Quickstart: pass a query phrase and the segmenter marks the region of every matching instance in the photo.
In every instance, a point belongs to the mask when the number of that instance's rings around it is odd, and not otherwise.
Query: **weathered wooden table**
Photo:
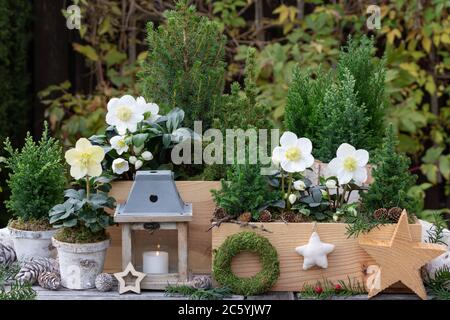
[[[100,292],[95,289],[89,290],[83,290],[77,291],[65,289],[61,289],[57,291],[48,291],[38,286],[32,287],[37,293],[37,300],[187,300],[187,298],[182,296],[166,296],[163,291],[142,291],[141,295],[130,293],[120,295],[116,290],[108,292]],[[274,292],[263,295],[244,297],[245,296],[234,295],[224,300],[303,300],[298,298],[296,293],[290,292]],[[418,300],[419,298],[412,294],[381,294],[371,299],[374,300]],[[367,295],[358,295],[356,296],[347,297],[339,296],[333,297],[332,300],[367,300]]]

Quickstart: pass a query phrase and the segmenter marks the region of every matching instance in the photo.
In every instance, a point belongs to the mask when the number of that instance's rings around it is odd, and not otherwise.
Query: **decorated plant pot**
[[[20,230],[8,227],[13,244],[19,261],[28,260],[32,258],[40,257],[49,258],[54,258],[56,255],[56,251],[52,244],[52,238],[56,230],[36,231],[30,231]]]
[[[107,249],[110,245],[110,239],[101,242],[82,244],[68,243],[59,241],[53,238],[53,245],[57,248],[60,268],[61,280],[61,285],[66,288],[71,289],[76,289],[80,290],[85,289],[90,289],[95,287],[95,280],[98,275],[103,272],[105,258]]]

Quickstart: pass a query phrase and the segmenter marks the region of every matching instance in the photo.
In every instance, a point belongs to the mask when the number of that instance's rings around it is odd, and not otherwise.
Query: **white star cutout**
[[[309,240],[308,244],[300,246],[295,249],[296,252],[304,257],[303,270],[307,270],[316,265],[322,268],[327,268],[328,266],[327,254],[331,253],[335,249],[335,245],[321,242],[320,238],[317,232],[313,232]]]

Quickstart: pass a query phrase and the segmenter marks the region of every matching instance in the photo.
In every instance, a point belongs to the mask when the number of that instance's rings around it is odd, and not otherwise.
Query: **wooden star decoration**
[[[131,262],[130,262],[124,271],[118,273],[114,273],[115,278],[118,280],[119,286],[119,294],[123,294],[123,293],[131,291],[140,294],[141,290],[140,285],[142,280],[145,278],[146,274],[141,272],[136,271],[134,267]],[[135,285],[128,285],[127,286],[125,278],[130,274],[136,278],[134,284]]]
[[[369,290],[368,297],[372,297],[393,284],[399,281],[409,288],[422,299],[426,299],[427,297],[420,271],[421,267],[431,260],[443,254],[446,250],[445,246],[435,244],[416,242],[412,241],[411,235],[408,222],[408,216],[406,210],[404,210],[397,224],[391,239],[389,240],[378,240],[370,239],[370,235],[359,237],[359,245],[378,263],[379,271],[373,284],[368,287]]]

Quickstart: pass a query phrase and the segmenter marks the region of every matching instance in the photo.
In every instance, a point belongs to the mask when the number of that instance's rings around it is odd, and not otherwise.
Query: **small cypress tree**
[[[223,96],[223,104],[217,116],[215,127],[223,129],[240,128],[244,130],[249,128],[264,129],[270,129],[273,125],[268,118],[270,111],[266,106],[257,101],[258,91],[256,83],[256,48],[249,48],[247,51],[245,73],[244,88],[237,82],[232,83],[231,88],[231,94]]]
[[[342,48],[339,57],[337,72],[340,79],[344,77],[347,70],[349,70],[355,80],[354,90],[358,104],[365,106],[367,115],[370,120],[366,125],[367,137],[366,142],[366,149],[373,151],[380,146],[384,133],[384,120],[386,100],[385,90],[386,64],[385,58],[381,59],[374,58],[374,51],[375,51],[373,39],[364,36],[358,41],[354,41],[350,36],[346,45]]]
[[[237,164],[230,167],[227,173],[227,181],[221,179],[221,190],[211,190],[217,206],[224,209],[228,215],[234,218],[245,212],[249,212],[253,215],[257,214],[257,209],[266,203],[271,201],[277,199],[277,193],[270,190],[266,176],[260,174],[260,166],[249,164]]]
[[[171,108],[178,107],[186,112],[185,125],[192,128],[194,120],[203,120],[203,128],[210,127],[215,116],[216,109],[220,107],[222,94],[224,86],[225,62],[224,64],[225,43],[226,39],[221,32],[217,23],[197,14],[194,6],[189,6],[187,0],[181,0],[176,5],[176,9],[165,12],[166,23],[155,29],[153,23],[149,22],[147,28],[147,39],[149,47],[149,54],[143,65],[143,71],[139,74],[141,91],[147,100],[156,102],[163,107],[166,111]]]
[[[321,66],[314,72],[311,68],[305,71],[300,69],[300,67],[295,67],[293,74],[293,78],[288,90],[287,102],[285,110],[285,115],[284,120],[286,128],[301,137],[304,136],[310,138],[315,146],[317,141],[317,137],[320,119],[322,115],[322,111],[320,107],[323,103],[326,90],[332,83],[332,79],[333,75],[329,72],[324,72]]]
[[[318,142],[316,156],[323,161],[330,161],[335,155],[339,145],[345,142],[350,144],[358,148],[366,148],[366,144],[368,133],[366,129],[367,125],[370,120],[367,115],[365,104],[359,105],[356,98],[357,94],[354,90],[355,84],[355,80],[349,70],[344,70],[342,78],[335,84],[331,85],[326,91],[321,109],[323,113],[318,122],[318,128],[320,128],[316,134]]]
[[[290,86],[285,113],[285,124],[288,130],[295,132],[298,136],[305,136],[311,139],[314,145],[321,148],[316,155],[319,160],[328,161],[333,157],[339,144],[346,142],[351,143],[356,147],[362,147],[372,152],[378,148],[383,136],[383,120],[385,113],[385,59],[375,59],[373,41],[365,36],[359,41],[353,41],[350,37],[347,45],[341,49],[337,69],[324,73],[320,68],[316,71],[316,79],[313,79],[314,72],[303,72],[298,69],[294,71],[293,80]],[[351,125],[350,119],[356,120],[355,125]],[[352,90],[348,90],[351,86]]]
[[[374,180],[367,193],[362,194],[362,203],[365,210],[370,213],[379,208],[384,208],[399,207],[405,209],[410,213],[414,213],[417,208],[417,200],[407,195],[409,190],[416,182],[417,176],[410,174],[409,169],[410,162],[409,158],[402,154],[396,153],[397,138],[392,123],[387,127],[382,146],[375,158],[375,166],[372,171],[372,175]]]

